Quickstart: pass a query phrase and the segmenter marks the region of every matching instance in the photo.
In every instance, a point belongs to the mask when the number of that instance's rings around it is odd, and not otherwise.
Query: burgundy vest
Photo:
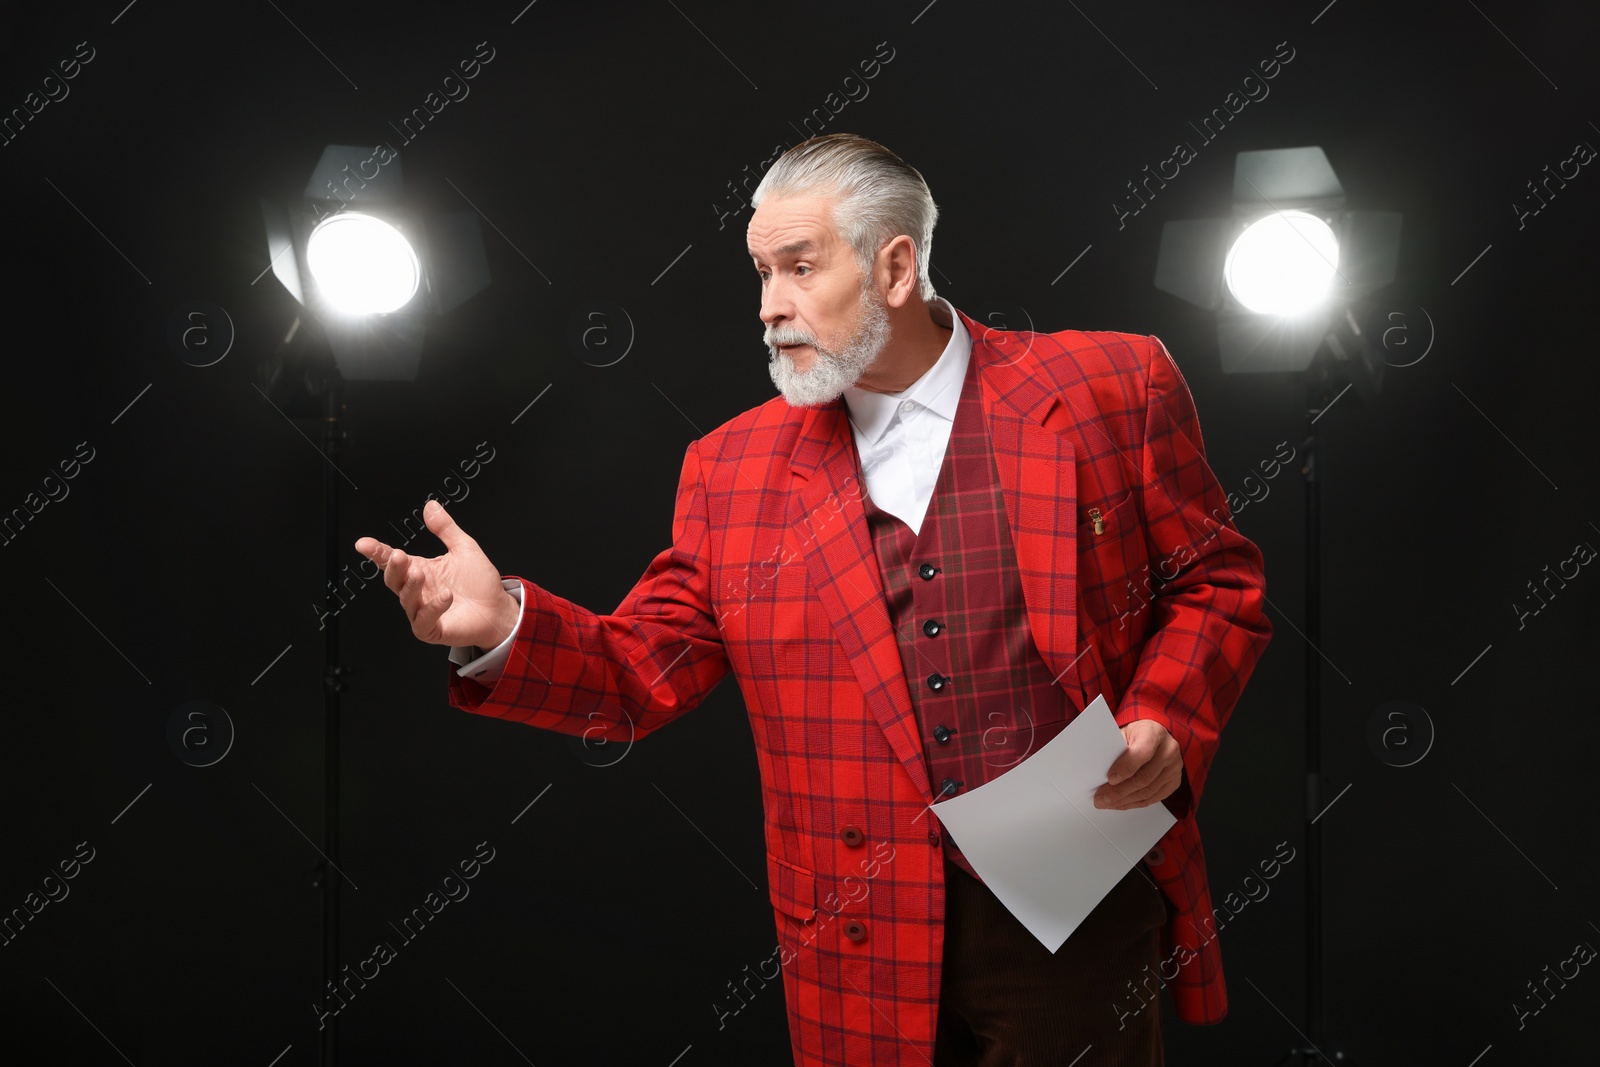
[[[1041,656],[1031,636],[1015,554],[981,403],[974,353],[970,358],[949,440],[927,511],[918,532],[863,497],[865,509],[932,784],[938,799],[963,793],[1000,775],[1054,738],[1079,711]],[[948,857],[976,878],[976,873],[946,833],[943,846]]]

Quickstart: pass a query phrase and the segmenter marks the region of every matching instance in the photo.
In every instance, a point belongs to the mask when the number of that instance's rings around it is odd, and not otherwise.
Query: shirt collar
[[[902,402],[909,401],[953,423],[971,352],[971,338],[953,307],[944,297],[936,297],[929,305],[930,318],[939,325],[951,328],[952,334],[937,361],[919,378],[904,390],[892,393],[882,393],[851,386],[844,391],[843,397],[853,424],[869,444],[876,444],[899,412]]]

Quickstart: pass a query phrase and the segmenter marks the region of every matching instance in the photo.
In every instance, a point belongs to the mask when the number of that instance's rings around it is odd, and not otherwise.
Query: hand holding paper
[[[1056,738],[1006,774],[966,793],[931,806],[984,883],[1048,949],[1054,953],[1078,925],[1177,820],[1159,803],[1122,810],[1096,808],[1094,794],[1107,780],[1107,772],[1131,747],[1116,724],[1103,695],[1096,698]],[[1135,789],[1135,796],[1164,780],[1160,758],[1150,780]],[[1149,735],[1158,753],[1170,739]]]
[[[1119,809],[1141,807],[1166,798],[1176,790],[1181,782],[1183,769],[1181,749],[1165,727],[1151,720],[1136,720],[1121,728],[1129,749],[1113,763],[1108,773],[1108,783],[1094,793],[1096,807]]]

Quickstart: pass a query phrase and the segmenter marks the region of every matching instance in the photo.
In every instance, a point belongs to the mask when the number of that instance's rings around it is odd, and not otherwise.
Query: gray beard
[[[861,322],[855,332],[838,351],[824,348],[812,336],[799,337],[795,331],[767,330],[770,378],[788,404],[795,407],[822,406],[841,396],[846,389],[854,385],[877,358],[888,342],[890,330],[886,307],[881,298],[871,286],[863,286]],[[787,343],[794,341],[810,344],[816,356],[809,370],[800,373],[791,357],[775,346],[775,340]]]

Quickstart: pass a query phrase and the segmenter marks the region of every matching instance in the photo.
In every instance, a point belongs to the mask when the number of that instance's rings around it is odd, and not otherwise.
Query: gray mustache
[[[764,336],[764,341],[767,346],[772,347],[791,344],[805,344],[815,347],[815,338],[808,333],[792,329],[779,328],[781,329],[769,329]]]

